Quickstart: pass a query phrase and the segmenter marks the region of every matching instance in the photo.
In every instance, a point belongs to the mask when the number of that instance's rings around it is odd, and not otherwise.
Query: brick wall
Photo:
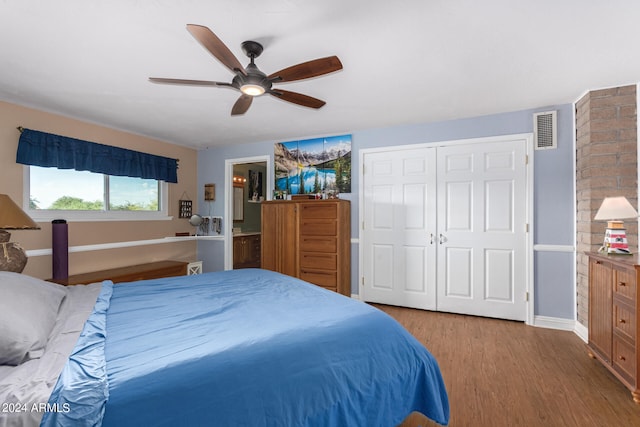
[[[579,100],[576,105],[576,154],[577,240],[577,307],[578,321],[588,327],[588,261],[584,253],[590,251],[597,251],[602,244],[606,225],[604,221],[592,221],[604,198],[612,196],[625,196],[634,207],[638,207],[637,124],[637,108],[636,85],[592,91]],[[636,251],[638,247],[638,224],[636,220],[625,220],[627,235],[631,251]]]

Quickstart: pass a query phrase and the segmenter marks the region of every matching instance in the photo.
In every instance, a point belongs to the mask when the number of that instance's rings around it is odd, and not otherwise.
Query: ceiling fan
[[[155,83],[200,86],[228,87],[240,91],[241,95],[235,103],[231,112],[232,116],[245,114],[252,103],[254,97],[267,93],[282,100],[306,107],[318,109],[325,105],[325,101],[310,96],[273,87],[273,83],[290,82],[319,76],[343,69],[342,64],[337,56],[321,58],[302,63],[289,67],[268,75],[259,70],[253,61],[263,52],[263,47],[260,43],[253,41],[246,41],[242,43],[242,50],[250,59],[250,63],[244,68],[229,49],[208,27],[194,24],[188,24],[187,29],[197,41],[201,43],[205,48],[225,66],[235,74],[231,83],[201,80],[192,80],[150,77],[150,81]]]

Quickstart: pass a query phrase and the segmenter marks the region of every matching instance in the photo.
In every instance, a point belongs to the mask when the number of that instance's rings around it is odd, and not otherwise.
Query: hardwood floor
[[[633,402],[629,390],[625,387],[597,361],[589,357],[584,342],[572,332],[553,330],[528,326],[517,322],[372,304],[396,319],[421,342],[425,345],[438,360],[449,395],[451,412],[450,426],[498,427],[503,426],[540,426],[613,427],[640,426],[640,405]],[[420,423],[411,420],[403,425],[435,426],[435,423]]]

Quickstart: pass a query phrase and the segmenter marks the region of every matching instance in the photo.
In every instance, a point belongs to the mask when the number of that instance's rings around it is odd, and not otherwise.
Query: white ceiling
[[[398,0],[392,1],[370,0],[58,0],[0,0],[0,100],[35,108],[195,148],[353,132],[362,129],[447,120],[573,102],[588,90],[630,84],[640,81],[640,2],[633,0]],[[265,74],[308,60],[333,55],[339,56],[345,69],[323,77],[280,85],[284,89],[303,93],[328,102],[320,111],[289,104],[268,95],[257,98],[245,116],[230,117],[230,109],[240,94],[230,89],[151,84],[149,76],[204,80],[231,81],[232,74],[192,37],[184,26],[189,23],[205,25],[221,38],[244,65],[249,62],[240,49],[241,41],[257,40],[266,48],[256,63]]]

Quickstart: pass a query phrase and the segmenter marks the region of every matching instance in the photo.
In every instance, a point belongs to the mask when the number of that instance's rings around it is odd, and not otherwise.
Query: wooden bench
[[[136,265],[85,273],[70,276],[65,280],[49,279],[49,281],[64,285],[70,285],[87,284],[109,280],[115,283],[152,279],[167,277],[186,275],[188,262],[178,261],[160,261]]]

